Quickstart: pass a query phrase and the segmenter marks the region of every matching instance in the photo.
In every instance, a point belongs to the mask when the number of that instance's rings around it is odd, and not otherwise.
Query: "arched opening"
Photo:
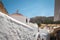
[[[60,30],[56,31],[56,39],[59,40],[60,40]]]
[[[60,40],[60,27],[59,27],[55,29],[54,30],[54,31],[50,37],[50,40]]]

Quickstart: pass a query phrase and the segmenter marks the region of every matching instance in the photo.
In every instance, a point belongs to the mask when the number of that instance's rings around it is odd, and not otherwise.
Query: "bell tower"
[[[54,13],[54,21],[60,21],[60,0],[55,0],[55,4]]]
[[[8,13],[2,2],[2,0],[0,0],[0,12],[7,14],[8,14]]]

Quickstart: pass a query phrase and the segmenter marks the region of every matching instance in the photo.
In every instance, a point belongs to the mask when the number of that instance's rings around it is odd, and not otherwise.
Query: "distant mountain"
[[[30,22],[35,23],[53,23],[54,17],[52,16],[48,17],[42,16],[38,16],[30,18]]]

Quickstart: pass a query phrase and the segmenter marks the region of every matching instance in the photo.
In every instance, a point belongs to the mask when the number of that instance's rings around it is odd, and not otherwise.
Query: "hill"
[[[35,23],[53,23],[53,21],[54,17],[52,16],[48,17],[42,16],[38,16],[30,18],[30,22]]]

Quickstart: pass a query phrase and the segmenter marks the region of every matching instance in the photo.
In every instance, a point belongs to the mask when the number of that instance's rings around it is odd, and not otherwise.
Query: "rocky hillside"
[[[30,22],[35,23],[39,23],[37,22],[44,23],[49,23],[53,22],[54,17],[53,16],[49,17],[42,16],[38,16],[36,17],[30,18]]]

